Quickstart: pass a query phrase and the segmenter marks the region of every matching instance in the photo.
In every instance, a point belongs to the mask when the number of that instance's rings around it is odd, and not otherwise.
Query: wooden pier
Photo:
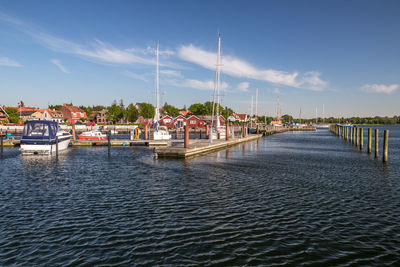
[[[226,148],[241,143],[256,140],[262,137],[262,134],[251,134],[243,137],[227,140],[219,139],[213,140],[211,144],[208,139],[193,139],[189,141],[188,149],[184,147],[184,143],[175,146],[161,147],[156,147],[154,150],[155,156],[162,157],[181,158],[185,158],[203,154]]]
[[[139,139],[141,140],[133,140],[115,139],[111,139],[110,142],[110,146],[167,146],[170,144],[171,140],[145,140]],[[108,140],[71,140],[72,146],[78,146],[82,147],[87,146],[107,146],[108,144]],[[173,141],[177,142],[182,141],[183,143],[183,140],[172,140]]]

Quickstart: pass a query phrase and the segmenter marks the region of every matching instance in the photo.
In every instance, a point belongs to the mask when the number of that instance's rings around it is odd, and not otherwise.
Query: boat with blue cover
[[[20,144],[20,151],[24,154],[50,154],[56,151],[56,143],[58,140],[58,149],[59,151],[67,149],[71,139],[73,135],[61,129],[57,122],[49,121],[35,120],[25,122],[23,133]]]

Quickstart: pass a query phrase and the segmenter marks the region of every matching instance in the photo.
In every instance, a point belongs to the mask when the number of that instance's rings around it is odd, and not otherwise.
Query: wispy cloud
[[[11,58],[5,57],[0,56],[0,66],[13,67],[22,67],[22,66],[19,62],[9,59]]]
[[[178,71],[166,69],[167,70],[160,70],[160,74],[168,76],[177,77],[181,77],[182,75],[180,71]]]
[[[52,59],[51,62],[52,63],[58,67],[61,71],[67,74],[71,73],[61,64],[61,62],[57,59]]]
[[[236,77],[242,77],[274,83],[297,88],[302,88],[317,91],[323,90],[326,86],[326,82],[321,79],[319,72],[312,71],[301,74],[298,72],[288,73],[288,72],[270,69],[261,69],[253,66],[249,63],[243,60],[228,55],[223,57],[222,62],[223,64],[222,71],[227,74]],[[208,52],[191,44],[181,46],[178,50],[178,55],[181,59],[201,66],[211,70],[215,69],[216,57],[217,57],[216,53]]]
[[[59,52],[77,55],[89,60],[115,64],[140,64],[153,65],[155,64],[154,55],[145,57],[142,52],[138,52],[134,49],[123,49],[117,48],[111,45],[95,39],[91,44],[85,45],[80,44],[51,35],[44,30],[35,25],[27,23],[16,18],[0,13],[0,19],[12,25],[21,31],[30,36],[38,42],[52,50]]]
[[[190,88],[194,89],[203,90],[214,90],[214,82],[211,80],[206,81],[202,81],[194,79],[186,79],[180,82],[172,81],[171,84],[175,86],[182,87]],[[221,91],[225,91],[229,88],[229,84],[225,82],[222,82],[220,85],[220,89]]]
[[[126,76],[134,79],[141,80],[145,82],[148,82],[148,80],[145,76],[145,75],[134,73],[130,71],[124,71],[122,74]]]
[[[243,83],[239,83],[237,87],[237,90],[245,92],[247,92],[250,84],[248,83],[250,82],[241,82]]]
[[[367,92],[377,93],[381,93],[390,94],[397,90],[399,87],[399,85],[397,84],[388,85],[380,84],[367,84],[363,86],[362,85],[361,89]]]

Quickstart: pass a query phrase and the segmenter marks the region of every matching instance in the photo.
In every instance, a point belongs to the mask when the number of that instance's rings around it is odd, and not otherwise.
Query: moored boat
[[[37,120],[33,121],[27,121],[24,126],[23,134],[20,143],[20,150],[22,154],[50,154],[56,151],[58,141],[58,149],[59,151],[67,149],[71,139],[72,135],[65,131],[61,129],[57,122],[49,121],[44,121]]]
[[[105,140],[107,139],[107,135],[102,133],[99,131],[88,131],[83,133],[77,136],[78,140]]]

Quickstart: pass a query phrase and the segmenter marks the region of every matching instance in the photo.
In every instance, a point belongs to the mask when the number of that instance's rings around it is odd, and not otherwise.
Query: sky
[[[301,108],[303,118],[323,117],[376,116],[389,116],[400,115],[400,1],[283,1],[217,1],[124,1],[80,0],[37,1],[1,0],[0,5],[0,105],[15,106],[21,99],[27,106],[46,107],[50,104],[72,103],[76,105],[110,105],[113,100],[123,100],[125,104],[140,102],[155,103],[155,81],[156,65],[155,48],[158,40],[160,49],[160,80],[161,102],[180,107],[210,101],[214,88],[219,33],[221,36],[221,105],[230,107],[237,113],[251,113],[251,100],[253,96],[253,113],[271,116],[276,114],[276,103],[279,94],[282,113],[298,117]],[[258,105],[255,100],[258,87]]]

